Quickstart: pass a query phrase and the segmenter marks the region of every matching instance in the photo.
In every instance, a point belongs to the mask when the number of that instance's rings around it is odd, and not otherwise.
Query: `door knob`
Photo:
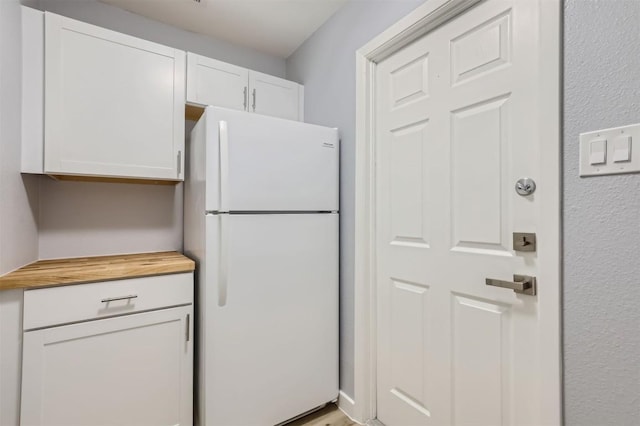
[[[511,289],[516,293],[530,295],[534,296],[537,292],[537,284],[536,277],[523,275],[518,275],[514,274],[513,278],[513,282],[509,281],[505,281],[496,279],[486,278],[485,285]]]

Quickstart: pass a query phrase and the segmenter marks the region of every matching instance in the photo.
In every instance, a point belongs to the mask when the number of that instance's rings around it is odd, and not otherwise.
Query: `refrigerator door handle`
[[[220,214],[220,246],[219,257],[218,280],[218,306],[222,307],[226,305],[227,299],[228,275],[228,260],[229,230],[229,214]]]
[[[229,212],[228,202],[229,178],[229,147],[228,126],[226,121],[219,121],[218,125],[220,146],[220,212]]]

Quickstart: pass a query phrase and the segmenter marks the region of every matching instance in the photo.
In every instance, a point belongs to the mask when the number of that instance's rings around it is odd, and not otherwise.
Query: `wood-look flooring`
[[[349,419],[335,404],[329,404],[324,408],[316,412],[310,414],[293,422],[287,424],[286,426],[355,426],[359,424]]]

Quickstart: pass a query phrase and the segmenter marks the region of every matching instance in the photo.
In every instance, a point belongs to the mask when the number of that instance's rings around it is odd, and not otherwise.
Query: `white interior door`
[[[380,62],[376,72],[376,175],[376,238],[378,321],[377,418],[388,426],[445,425],[542,425],[544,416],[542,377],[546,374],[542,367],[545,306],[540,305],[540,293],[558,292],[556,282],[539,282],[538,295],[519,294],[510,289],[485,285],[486,277],[512,282],[514,274],[537,276],[541,269],[540,253],[515,251],[511,241],[513,232],[537,233],[538,240],[551,237],[540,224],[544,186],[535,195],[521,196],[513,189],[518,178],[529,177],[540,182],[545,172],[540,161],[539,121],[541,106],[539,1],[486,0]]]

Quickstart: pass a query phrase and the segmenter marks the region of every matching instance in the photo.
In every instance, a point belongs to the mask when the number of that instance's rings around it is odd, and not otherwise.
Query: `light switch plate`
[[[580,176],[588,176],[630,173],[640,172],[640,128],[640,124],[619,127],[589,132],[580,134],[580,157],[579,172]],[[600,141],[606,140],[606,151],[604,154],[604,162],[597,164],[592,164],[594,159],[593,152],[593,147],[601,146]],[[625,154],[619,151],[627,144],[627,140],[629,145],[628,161],[621,160]],[[636,148],[632,147],[636,143]]]

